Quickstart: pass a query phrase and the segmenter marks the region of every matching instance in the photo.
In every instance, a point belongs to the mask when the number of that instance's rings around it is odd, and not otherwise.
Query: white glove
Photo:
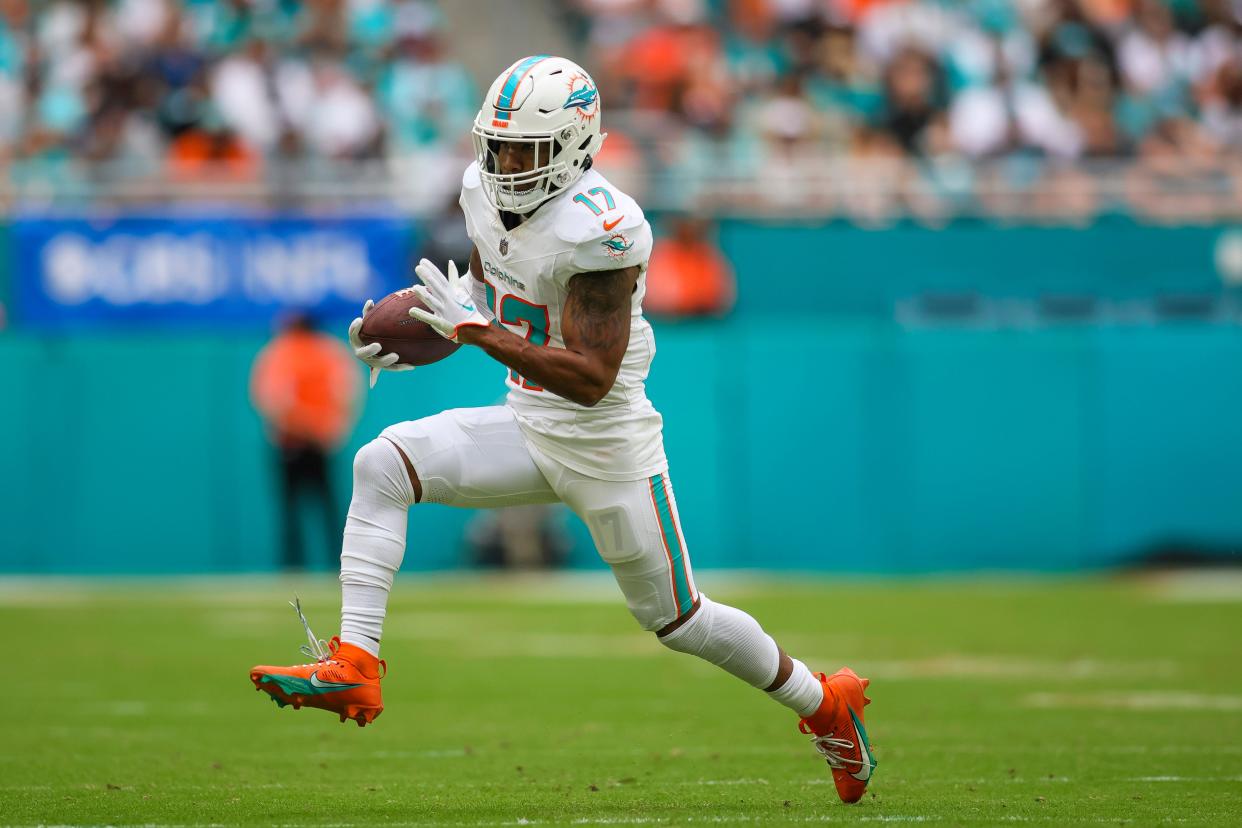
[[[487,327],[490,321],[476,306],[469,287],[457,272],[455,263],[449,260],[447,277],[432,263],[424,257],[414,270],[424,284],[412,287],[429,309],[413,308],[409,310],[410,316],[429,325],[445,338],[458,342],[458,332],[462,327],[473,326]]]
[[[348,336],[356,357],[370,367],[369,386],[374,388],[381,370],[404,371],[413,370],[415,366],[407,364],[398,363],[399,355],[395,353],[380,354],[382,347],[380,343],[364,344],[360,338],[360,331],[365,317],[374,305],[373,300],[368,299],[362,308],[362,316],[354,319],[348,330]]]

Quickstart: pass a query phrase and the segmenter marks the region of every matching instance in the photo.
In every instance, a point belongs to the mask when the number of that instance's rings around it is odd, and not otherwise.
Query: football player
[[[409,506],[428,502],[473,509],[563,501],[586,523],[601,557],[610,566],[633,617],[665,647],[707,660],[791,708],[832,771],[838,793],[847,803],[861,799],[875,765],[863,723],[866,681],[845,667],[829,677],[790,657],[746,612],[711,600],[697,589],[662,442],[662,418],[646,397],[644,383],[655,352],[652,330],[641,312],[652,234],[641,208],[592,166],[603,142],[600,95],[589,74],[570,60],[540,54],[517,61],[494,81],[472,127],[476,160],[464,172],[460,203],[474,248],[466,274],[424,259],[415,269],[423,284],[415,288],[428,308],[409,312],[450,340],[480,348],[508,368],[506,405],[454,410],[389,427],[358,452],[341,558],[342,626],[329,651],[313,650],[316,662],[296,667],[255,666],[250,676],[279,702],[323,708],[365,725],[382,712],[379,649],[389,590],[404,556]],[[373,372],[411,368],[359,339],[361,317],[349,329],[357,355]]]

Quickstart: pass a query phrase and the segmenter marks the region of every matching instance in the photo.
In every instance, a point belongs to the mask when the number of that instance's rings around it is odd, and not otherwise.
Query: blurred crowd
[[[752,190],[729,185],[739,180],[765,182],[757,197],[775,207],[829,207],[828,200],[843,201],[852,214],[882,213],[893,196],[914,212],[952,211],[963,198],[979,199],[1002,212],[1015,197],[1023,208],[1070,212],[1109,210],[1105,197],[1176,216],[1239,204],[1242,188],[1242,0],[699,0],[565,0],[588,44],[609,111],[628,110],[627,133],[608,140],[636,160],[648,143],[670,174],[664,178],[682,193],[715,178],[711,202],[754,201]],[[1109,180],[1120,158],[1127,172]]]
[[[716,210],[747,209],[881,216],[895,208],[931,217],[972,208],[1097,214],[1116,203],[1173,216],[1235,210],[1242,197],[1242,0],[547,0],[531,10],[561,10],[572,42],[601,87],[609,136],[602,160],[619,183],[654,204]],[[57,165],[154,167],[175,181],[261,181],[271,160],[423,162],[423,169],[453,169],[468,153],[467,131],[482,94],[464,62],[492,73],[525,51],[496,31],[463,54],[439,4],[418,0],[0,0],[0,158],[38,161],[31,176],[55,177]]]
[[[433,3],[369,0],[0,0],[0,154],[39,161],[129,162],[144,168],[161,161],[173,175],[255,179],[269,158],[356,160],[447,146],[459,140],[479,106],[474,82],[460,63],[445,56],[443,15]]]
[[[727,0],[574,0],[607,101],[640,113],[744,141],[813,142],[845,155],[889,152],[920,156],[958,154],[974,158],[1028,152],[1059,158],[1110,157],[1143,153],[1152,143],[1170,143],[1179,150],[1196,153],[1242,150],[1242,3],[1232,0]]]

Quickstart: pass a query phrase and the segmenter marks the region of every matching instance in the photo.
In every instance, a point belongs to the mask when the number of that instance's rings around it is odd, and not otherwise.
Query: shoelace
[[[836,749],[853,750],[856,744],[850,740],[834,738],[831,733],[825,736],[815,736],[812,740],[813,745],[819,753],[823,755],[830,767],[838,769],[847,769],[847,764],[861,766],[869,764],[860,759],[852,759],[841,755]]]
[[[295,594],[295,599],[289,603],[295,610],[307,636],[308,644],[299,646],[300,651],[308,657],[314,659],[316,663],[329,661],[334,653],[334,648],[330,648],[329,643],[314,635],[300,606],[300,599]]]
[[[340,647],[340,639],[335,636],[327,642],[314,635],[300,606],[300,599],[295,594],[295,599],[289,603],[295,610],[307,636],[308,644],[299,646],[299,651],[315,661],[310,664],[305,664],[300,666],[311,666],[311,664],[332,664],[337,663],[335,656]],[[386,677],[387,669],[386,661],[381,658],[378,662],[380,670],[380,678]]]
[[[834,733],[829,733],[825,735],[815,735],[807,719],[799,721],[799,730],[803,733],[812,736],[812,744],[816,749],[826,760],[830,767],[837,769],[848,769],[846,765],[855,765],[861,767],[872,767],[873,763],[860,759],[853,759],[841,755],[837,750],[853,750],[856,746],[855,742],[846,739],[834,738]]]

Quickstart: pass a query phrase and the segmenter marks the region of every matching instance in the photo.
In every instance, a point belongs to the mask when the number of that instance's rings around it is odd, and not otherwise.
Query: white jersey
[[[640,266],[640,274],[632,300],[630,340],[615,385],[595,407],[585,407],[557,395],[509,370],[507,402],[527,439],[542,452],[579,473],[599,479],[619,481],[641,479],[662,473],[667,467],[662,441],[662,419],[645,395],[645,380],[655,353],[654,334],[641,312],[652,240],[650,227],[636,202],[612,186],[597,171],[589,170],[563,193],[552,198],[516,228],[507,231],[482,189],[476,162],[464,174],[460,201],[469,235],[480,255],[490,308],[501,326],[539,345],[565,348],[560,324],[571,276],[580,273]]]

